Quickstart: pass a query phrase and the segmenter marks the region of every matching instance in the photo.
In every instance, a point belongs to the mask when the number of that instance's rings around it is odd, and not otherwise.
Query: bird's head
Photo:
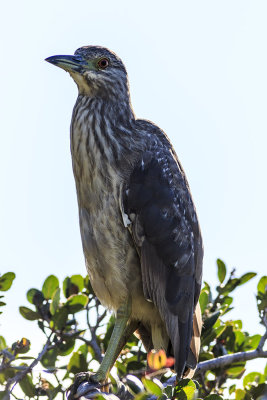
[[[70,73],[70,74],[78,86],[79,94],[92,97],[113,97],[117,99],[121,97],[129,96],[128,80],[126,70],[122,62],[117,56],[117,55],[106,48],[98,46],[86,46],[80,48],[75,51],[74,55],[57,55],[46,58],[47,61],[61,68]]]

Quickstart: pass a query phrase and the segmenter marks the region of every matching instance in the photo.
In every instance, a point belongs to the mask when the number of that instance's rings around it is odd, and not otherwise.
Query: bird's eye
[[[98,61],[98,66],[100,69],[104,69],[107,68],[108,64],[109,66],[109,60],[107,58],[103,58]]]

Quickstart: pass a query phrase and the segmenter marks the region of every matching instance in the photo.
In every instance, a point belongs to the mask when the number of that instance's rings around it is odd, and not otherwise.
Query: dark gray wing
[[[130,229],[141,260],[141,267],[144,296],[156,305],[166,326],[175,360],[175,368],[178,376],[182,376],[186,365],[193,368],[196,361],[189,350],[192,336],[193,315],[200,291],[202,267],[202,241],[195,210],[184,174],[178,162],[170,148],[162,146],[152,152],[148,151],[144,153],[131,173],[124,197],[124,211],[132,222]]]

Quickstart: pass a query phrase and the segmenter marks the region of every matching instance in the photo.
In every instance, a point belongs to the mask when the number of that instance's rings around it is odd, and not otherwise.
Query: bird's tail
[[[201,342],[200,341],[202,325],[202,318],[200,306],[198,301],[195,310],[193,320],[193,333],[190,346],[190,350],[187,362],[187,368],[184,374],[184,377],[188,378],[192,378],[194,375],[195,370],[197,366],[197,363],[200,350],[200,346]]]

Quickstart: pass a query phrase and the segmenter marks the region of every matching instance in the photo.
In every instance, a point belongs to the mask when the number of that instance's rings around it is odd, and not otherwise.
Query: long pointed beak
[[[45,61],[46,61],[67,71],[82,72],[83,69],[87,64],[83,57],[79,55],[55,55],[57,56],[52,56],[45,59]]]

